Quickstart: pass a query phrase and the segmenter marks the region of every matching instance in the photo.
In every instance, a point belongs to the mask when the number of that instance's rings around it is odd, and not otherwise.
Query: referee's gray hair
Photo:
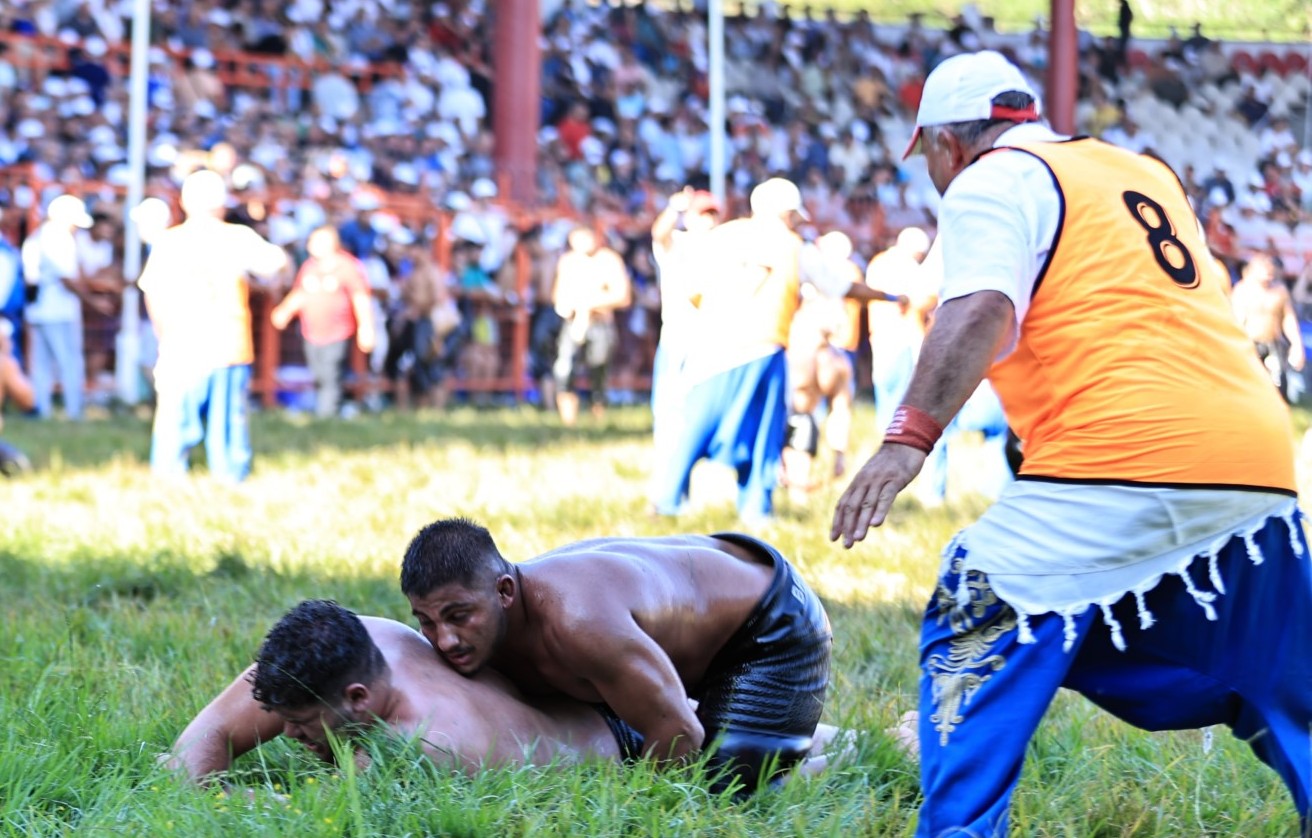
[[[1013,120],[991,118],[987,119],[922,127],[922,141],[927,144],[935,142],[939,139],[942,133],[951,133],[967,148],[974,148],[988,130],[1003,123],[1014,122]],[[1034,104],[1034,99],[1030,94],[1018,91],[1000,93],[990,101],[993,105],[1009,109],[1022,110]]]

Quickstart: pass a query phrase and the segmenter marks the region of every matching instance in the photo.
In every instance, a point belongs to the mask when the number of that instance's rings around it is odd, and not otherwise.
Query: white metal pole
[[[727,159],[725,118],[726,114],[724,64],[724,23],[723,0],[708,0],[708,58],[710,153],[710,190],[723,207],[725,204]]]
[[[151,15],[150,0],[134,0],[133,6],[129,90],[128,155],[129,176],[124,215],[124,230],[125,242],[123,272],[126,285],[123,292],[121,320],[116,346],[116,390],[122,403],[133,405],[140,400],[139,373],[140,342],[140,292],[135,283],[141,268],[141,239],[138,227],[129,217],[132,210],[139,206],[144,196],[148,58]]]

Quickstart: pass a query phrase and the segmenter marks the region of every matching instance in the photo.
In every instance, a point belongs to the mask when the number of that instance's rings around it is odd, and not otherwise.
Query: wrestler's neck
[[[537,622],[537,609],[530,603],[531,595],[531,588],[527,586],[524,574],[519,565],[513,565],[513,576],[515,581],[514,598],[506,610],[506,620],[505,633],[497,659],[502,660],[517,657],[526,638],[535,637],[539,634],[533,628]]]
[[[370,688],[369,698],[362,709],[366,715],[375,717],[393,725],[406,722],[413,716],[412,704],[402,692],[393,685],[390,672],[380,677]]]

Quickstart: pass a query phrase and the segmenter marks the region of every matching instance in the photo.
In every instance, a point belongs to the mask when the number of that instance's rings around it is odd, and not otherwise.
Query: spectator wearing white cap
[[[1180,182],[1165,163],[1091,139],[1067,140],[1038,123],[1037,96],[1018,70],[996,51],[954,56],[936,67],[926,81],[908,154],[920,148],[942,201],[939,223],[943,260],[941,299],[911,382],[880,447],[840,498],[830,535],[850,547],[885,520],[896,497],[910,484],[945,427],[987,375],[1024,447],[1020,475],[983,516],[952,539],[922,621],[919,738],[923,798],[916,835],[1007,835],[1009,804],[1031,737],[1060,687],[1075,689],[1132,724],[1157,731],[1226,723],[1282,776],[1306,825],[1312,780],[1312,690],[1312,563],[1299,520],[1290,417],[1234,319],[1225,292],[1229,280],[1212,259]]]
[[[47,207],[44,222],[23,243],[21,253],[25,279],[32,299],[26,310],[26,319],[31,329],[31,369],[36,413],[46,418],[53,414],[53,389],[57,377],[61,390],[65,414],[70,420],[82,419],[85,383],[85,368],[83,350],[83,304],[100,305],[86,290],[81,270],[76,231],[91,228],[92,220],[80,198],[66,193],[54,198]]]
[[[204,438],[210,473],[223,481],[240,482],[249,474],[252,458],[247,417],[253,348],[248,276],[274,277],[288,267],[284,249],[265,241],[251,228],[222,221],[227,195],[221,175],[201,169],[187,176],[182,185],[181,204],[187,219],[157,235],[139,281],[158,341],[158,361],[154,372],[157,396],[152,435],[151,469],[159,475],[180,475],[187,471],[189,450]]]

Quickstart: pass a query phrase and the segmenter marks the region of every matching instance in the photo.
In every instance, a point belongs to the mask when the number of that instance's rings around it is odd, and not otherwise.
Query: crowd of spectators
[[[376,295],[380,328],[374,364],[426,391],[452,375],[493,379],[506,373],[508,306],[545,304],[554,263],[578,219],[598,219],[634,279],[633,308],[618,318],[620,347],[649,347],[657,323],[647,223],[670,193],[708,183],[710,138],[705,19],[690,11],[670,11],[662,4],[544,3],[537,208],[512,208],[499,199],[491,118],[496,4],[482,0],[297,0],[287,4],[261,0],[155,1],[149,54],[147,192],[169,196],[187,172],[203,164],[223,174],[235,199],[230,213],[302,257],[309,232],[327,223],[339,227],[343,247],[362,261]],[[778,174],[798,182],[817,231],[848,231],[859,258],[870,258],[908,225],[932,230],[938,198],[919,161],[898,159],[927,71],[949,54],[987,47],[1007,52],[1040,88],[1048,62],[1046,33],[1002,34],[971,7],[942,24],[917,16],[898,26],[767,4],[757,14],[732,13],[726,23],[730,210],[759,182]],[[1143,151],[1157,152],[1176,165],[1220,256],[1235,266],[1257,249],[1271,252],[1291,281],[1306,273],[1312,226],[1312,151],[1289,118],[1297,90],[1278,77],[1239,72],[1220,45],[1195,27],[1189,38],[1135,45],[1124,4],[1121,39],[1080,35],[1079,130]],[[126,53],[131,5],[127,0],[10,0],[0,10],[0,163],[53,190],[83,192],[101,226],[90,234],[121,264],[123,210],[118,196],[128,177]],[[1169,122],[1142,124],[1148,103],[1243,127],[1247,137],[1213,167],[1182,153]],[[522,240],[530,254],[529,300],[519,300],[512,252]],[[51,68],[27,40],[54,39],[67,48],[68,65]],[[43,207],[51,196],[10,184],[3,204]],[[425,306],[437,325],[406,351]],[[440,226],[415,206],[443,209],[450,222]],[[434,240],[446,232],[441,265],[433,265]],[[89,374],[106,373],[100,358]]]

